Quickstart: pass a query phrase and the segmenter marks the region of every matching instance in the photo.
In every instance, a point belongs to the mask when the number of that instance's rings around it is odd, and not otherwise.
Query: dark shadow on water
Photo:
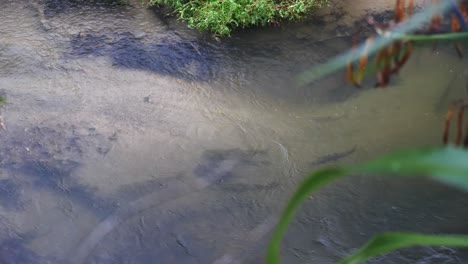
[[[73,202],[85,207],[89,209],[99,217],[104,217],[114,211],[118,206],[114,203],[106,200],[96,195],[96,189],[90,187],[79,183],[74,179],[72,173],[79,167],[79,163],[72,161],[52,161],[48,162],[38,161],[26,161],[23,165],[16,170],[22,174],[29,175],[37,187],[51,191],[55,194],[65,197]]]
[[[1,180],[0,181],[0,206],[1,206],[7,209],[15,209],[17,210],[22,209],[21,193],[21,186],[10,179],[3,179]]]
[[[7,264],[45,264],[52,263],[57,264],[62,263],[57,260],[53,259],[45,258],[37,254],[25,245],[25,240],[20,238],[11,238],[0,241],[0,262]]]
[[[56,45],[66,49],[62,58],[71,61],[78,58],[91,60],[101,57],[107,59],[98,61],[104,69],[109,67],[108,62],[117,68],[145,71],[190,81],[221,82],[223,85],[210,85],[214,89],[229,90],[237,92],[246,91],[297,103],[344,101],[357,92],[351,89],[343,89],[344,82],[338,82],[336,76],[328,82],[298,88],[294,80],[298,75],[311,67],[344,50],[341,39],[330,40],[325,42],[319,41],[315,38],[303,39],[281,30],[268,32],[271,34],[257,34],[260,29],[240,30],[230,38],[222,38],[216,39],[209,35],[186,29],[187,22],[174,22],[175,18],[166,19],[166,10],[157,9],[154,15],[146,13],[148,18],[141,19],[142,7],[138,5],[120,8],[116,5],[103,0],[44,0],[45,19],[53,20],[53,25],[61,25],[57,33],[54,26],[46,26],[48,34],[58,33],[65,37]],[[318,28],[323,21],[318,20],[309,22]],[[81,11],[87,19],[79,19]],[[154,28],[145,26],[147,24],[155,24]]]
[[[0,147],[0,168],[25,183],[32,184],[33,187],[49,191],[53,194],[62,197],[87,208],[99,217],[106,216],[117,208],[115,204],[96,195],[96,190],[77,181],[73,174],[80,165],[84,151],[89,151],[86,146],[93,146],[97,152],[102,149],[109,149],[108,142],[91,130],[87,135],[78,133],[75,128],[67,126],[63,127],[54,128],[46,127],[37,127],[26,130],[12,131],[0,135],[0,140],[4,143]],[[0,204],[7,208],[14,208],[19,209],[21,205],[21,185],[14,182],[10,179],[0,180],[0,191],[6,189],[0,193]]]
[[[72,172],[79,166],[79,163],[75,161],[65,160],[54,160],[48,161],[33,160],[29,161],[24,161],[21,165],[16,167],[18,171],[24,174],[34,176],[33,181],[36,186],[43,188],[49,188],[55,191],[61,192],[67,189],[67,186],[71,185],[70,180]]]
[[[216,62],[214,55],[215,53],[209,45],[201,45],[198,41],[192,40],[177,41],[171,40],[162,40],[157,43],[150,43],[143,41],[142,36],[128,32],[105,35],[91,32],[89,33],[80,33],[71,39],[70,44],[70,52],[67,56],[71,58],[109,56],[112,60],[112,62],[115,67],[127,68],[154,72],[159,74],[172,76],[185,79],[201,81],[208,81],[213,78]]]
[[[31,241],[37,237],[37,235],[32,233],[20,233],[16,230],[15,225],[4,217],[0,215],[0,263],[5,264],[48,264],[52,263],[57,264],[65,264],[57,260],[47,257],[40,256],[31,249],[30,249],[28,245]]]

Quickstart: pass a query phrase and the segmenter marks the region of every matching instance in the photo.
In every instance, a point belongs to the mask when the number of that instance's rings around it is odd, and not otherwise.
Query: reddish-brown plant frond
[[[409,0],[407,13],[409,17],[410,15],[410,18],[413,14],[414,10],[414,2],[413,0]]]
[[[393,60],[395,65],[397,65],[399,61],[399,54],[400,54],[403,47],[403,45],[402,41],[395,41],[393,44],[393,49],[392,47],[393,55]],[[399,69],[395,67],[395,69],[392,69],[392,72],[397,72],[398,70]]]
[[[398,73],[403,66],[407,63],[413,51],[414,47],[412,41],[394,40],[394,41],[376,52],[375,63],[377,70],[377,80],[376,87],[385,87],[389,82],[392,75]],[[350,61],[347,66],[347,78],[355,87],[360,87],[365,73],[369,58],[368,51],[375,40],[373,36],[367,39],[360,54],[356,54],[357,43],[353,41],[353,45]],[[376,22],[371,16],[367,19],[369,24],[373,26],[378,33],[383,36],[391,35],[393,29],[399,24],[404,23],[406,19],[412,15],[414,11],[414,0],[395,0],[394,20],[384,24]],[[459,32],[463,30],[463,26],[468,23],[467,1],[462,1],[455,12],[452,9],[451,24],[452,32]],[[432,17],[428,30],[431,33],[441,32],[442,18],[442,14],[437,14]],[[462,57],[462,48],[458,41],[454,45],[459,56]],[[432,0],[432,4],[436,5],[440,3],[440,0]],[[357,66],[353,63],[359,58]]]
[[[455,145],[460,146],[463,144],[464,147],[468,147],[468,122],[465,129],[465,137],[463,134],[463,130],[464,112],[467,107],[468,109],[468,100],[457,100],[452,103],[446,115],[445,124],[443,135],[443,143],[448,145],[449,139],[449,135],[450,125],[456,110],[458,107],[458,112],[456,126],[456,132]]]
[[[468,14],[466,9],[466,5],[465,1],[462,1],[458,7],[458,9],[462,16],[461,18],[457,16],[458,15],[452,13],[451,18],[451,30],[454,32],[460,32],[462,29],[461,23],[468,23]],[[464,57],[463,56],[461,44],[457,41],[454,45],[457,53],[460,58]],[[462,20],[464,21],[459,21]]]
[[[440,15],[436,15],[431,19],[430,28],[429,26],[429,31],[432,32],[439,31],[441,27],[441,17]]]
[[[409,0],[408,3],[408,5],[406,13],[405,14],[406,2],[405,0],[396,0],[395,10],[394,13],[395,17],[394,19],[395,23],[399,23],[405,20],[406,16],[412,16],[414,9],[414,2],[413,0]]]
[[[461,30],[461,26],[457,17],[455,14],[452,14],[451,19],[451,28],[453,32],[457,32]]]
[[[394,14],[395,18],[394,19],[396,23],[399,23],[403,21],[405,14],[404,9],[405,11],[405,0],[396,0],[396,2]]]
[[[409,59],[412,53],[413,49],[413,43],[410,41],[408,41],[403,43],[405,50],[402,57],[396,62],[396,71],[399,71],[400,68],[404,66]]]
[[[459,9],[463,16],[465,20],[465,22],[467,22],[468,24],[468,13],[467,2],[465,1],[461,1],[459,7]]]
[[[446,115],[445,121],[445,125],[443,135],[443,142],[446,146],[448,144],[449,134],[451,119],[452,121],[455,109],[455,107],[453,104],[449,109]]]
[[[432,32],[439,31],[441,27],[442,16],[439,14],[437,14],[431,18],[430,26],[429,27],[429,31]],[[433,0],[432,3],[434,5],[435,5],[439,4],[440,0]]]
[[[357,34],[356,34],[353,39],[353,42],[351,50],[350,57],[348,61],[347,68],[347,80],[352,84],[358,88],[362,87],[361,86],[360,83],[356,81],[354,70],[354,63],[357,47],[358,42],[358,38]]]
[[[392,74],[398,73],[400,69],[404,66],[409,59],[412,53],[413,49],[413,43],[409,41],[396,41],[393,43],[393,47],[391,57],[393,57],[393,66],[390,71],[391,75]]]
[[[389,83],[391,75],[398,72],[403,65],[408,61],[413,49],[412,42],[397,40],[379,50],[375,58],[375,65],[377,69],[377,80],[376,87],[385,87]],[[387,24],[382,24],[378,23],[371,18],[368,19],[369,24],[375,27],[382,34],[392,29],[396,24],[401,23],[409,16],[413,15],[414,7],[414,0],[408,0],[408,7],[406,7],[406,0],[396,0],[394,15],[395,16],[394,21]],[[347,68],[347,79],[356,86],[360,87],[368,61],[368,51],[373,43],[374,41],[374,36],[367,39],[361,54],[359,54],[359,65],[356,73],[353,63],[348,63]],[[355,52],[357,44],[353,42],[351,61],[355,61]]]
[[[375,86],[375,87],[379,87],[383,88],[387,86],[390,80],[391,73],[392,69],[391,65],[392,61],[392,57],[393,49],[392,45],[391,45],[381,49],[378,53],[376,58],[377,76],[377,82]]]
[[[365,71],[368,60],[368,51],[372,44],[374,40],[374,36],[370,36],[372,37],[367,38],[359,60],[359,66],[356,80],[357,78],[358,83],[361,83],[364,76]]]

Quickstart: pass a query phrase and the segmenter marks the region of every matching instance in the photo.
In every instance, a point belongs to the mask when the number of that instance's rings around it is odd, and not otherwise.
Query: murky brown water
[[[440,144],[440,134],[445,110],[451,100],[465,96],[463,74],[467,60],[459,60],[453,50],[421,48],[395,82],[387,90],[356,90],[346,85],[341,72],[306,87],[293,86],[294,76],[347,49],[349,44],[350,23],[363,14],[369,3],[361,0],[339,19],[339,8],[332,9],[336,16],[276,28],[247,30],[235,34],[231,39],[219,41],[185,28],[184,24],[161,16],[138,5],[120,6],[93,1],[65,0],[20,1],[2,0],[0,6],[0,87],[7,95],[9,104],[3,110],[7,130],[0,133],[0,263],[260,263],[271,228],[288,197],[305,174],[319,166],[362,161],[398,148]],[[336,183],[313,196],[300,211],[284,242],[283,263],[333,263],[354,250],[376,233],[391,230],[407,230],[432,233],[466,232],[468,197],[460,192],[431,182],[415,179],[407,182],[355,176]],[[375,260],[370,263],[467,263],[468,252],[443,248],[420,248],[401,251]],[[389,1],[381,1],[375,8],[385,8]]]

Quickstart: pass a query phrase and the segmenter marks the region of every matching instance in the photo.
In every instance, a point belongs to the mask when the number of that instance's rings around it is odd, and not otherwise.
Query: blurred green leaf
[[[281,240],[289,224],[294,216],[295,212],[302,202],[305,199],[314,191],[321,187],[350,172],[350,171],[345,168],[330,168],[326,169],[323,169],[311,174],[301,183],[296,191],[293,195],[284,211],[271,240],[269,246],[267,256],[267,264],[276,264],[280,263],[280,257],[279,252]]]
[[[274,232],[268,248],[267,259],[267,264],[276,264],[280,263],[280,246],[281,240],[298,207],[312,192],[325,185],[339,178],[351,173],[363,173],[377,175],[379,176],[383,174],[401,176],[410,175],[431,177],[436,180],[462,189],[468,192],[468,151],[461,149],[450,147],[431,149],[407,150],[394,153],[371,161],[360,165],[337,168],[328,168],[316,171],[308,176],[299,186],[286,207]],[[395,236],[407,239],[399,242],[392,241],[393,245],[386,245],[390,248],[400,245],[413,245],[415,240],[408,239],[407,237]],[[428,240],[426,245],[441,245],[442,242],[452,240]],[[463,239],[464,245],[468,246],[468,242]],[[385,240],[380,238],[377,242]],[[420,235],[419,239],[425,235]],[[386,250],[383,246],[381,250]],[[445,244],[449,246],[454,244]],[[456,239],[452,241],[460,241]]]
[[[379,173],[396,174],[402,176],[411,174],[415,174],[425,176],[429,176],[438,181],[468,191],[468,151],[460,148],[448,147],[439,149],[425,149],[401,151],[386,156],[355,167],[352,172],[375,173]]]

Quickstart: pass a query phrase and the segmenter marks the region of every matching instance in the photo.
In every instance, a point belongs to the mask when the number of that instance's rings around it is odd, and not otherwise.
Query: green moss
[[[301,18],[318,8],[324,7],[328,4],[329,0],[187,0],[148,0],[148,5],[164,5],[172,8],[177,15],[183,20],[187,21],[190,27],[204,31],[208,31],[221,36],[230,35],[232,29],[254,26],[263,26],[275,23],[280,20],[296,20]]]

